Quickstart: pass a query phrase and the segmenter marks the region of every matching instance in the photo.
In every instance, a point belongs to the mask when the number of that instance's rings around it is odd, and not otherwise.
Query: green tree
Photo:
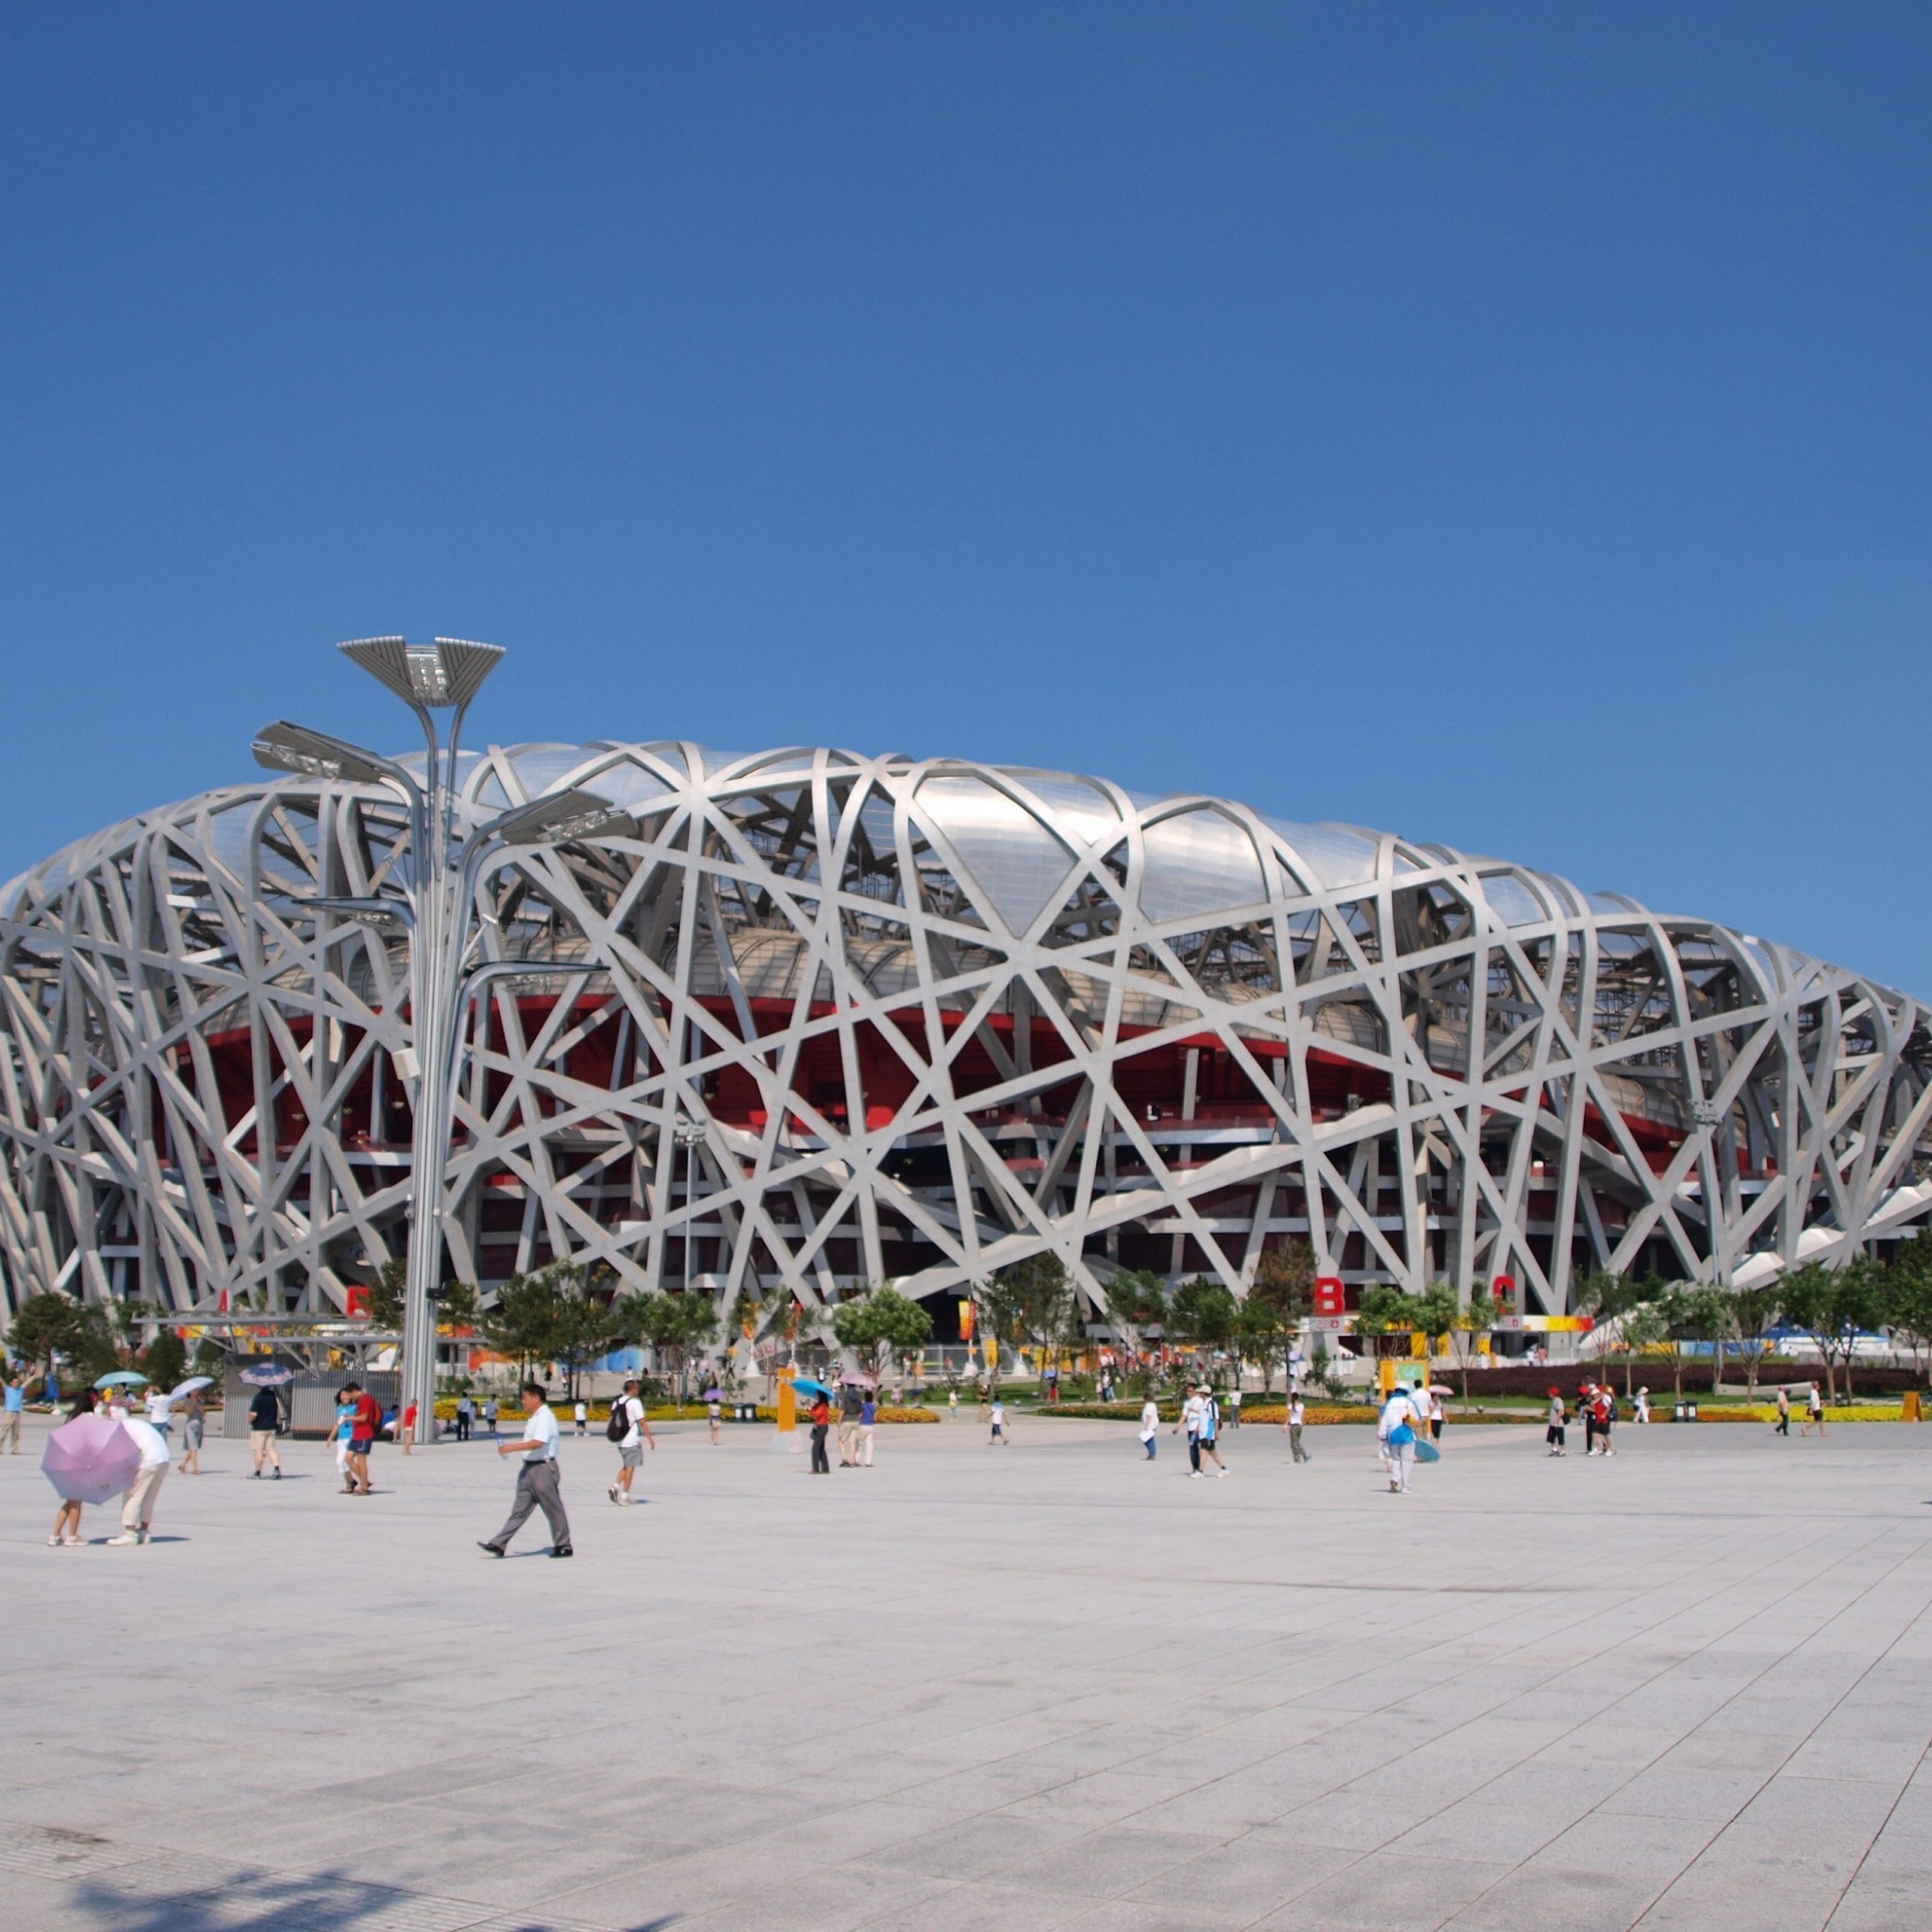
[[[1263,1371],[1263,1395],[1272,1391],[1272,1376],[1277,1360],[1284,1360],[1299,1325],[1286,1323],[1279,1306],[1265,1300],[1251,1291],[1238,1305],[1235,1325],[1235,1344],[1238,1359],[1255,1361]]]
[[[1449,1330],[1460,1375],[1464,1412],[1468,1412],[1470,1402],[1469,1374],[1480,1339],[1492,1331],[1498,1317],[1498,1305],[1490,1288],[1478,1282],[1472,1288],[1468,1301],[1455,1308]]]
[[[491,1348],[517,1361],[520,1377],[529,1377],[536,1363],[552,1359],[556,1356],[559,1331],[558,1288],[543,1273],[533,1274],[520,1274],[508,1278],[497,1291],[495,1307],[482,1310],[477,1325]]]
[[[1921,1236],[1904,1243],[1886,1272],[1886,1315],[1896,1336],[1903,1337],[1911,1350],[1914,1372],[1923,1378],[1927,1373],[1924,1357],[1932,1354],[1932,1236]]]
[[[1003,1271],[1018,1296],[1023,1337],[1033,1344],[1041,1372],[1055,1364],[1061,1354],[1076,1351],[1084,1334],[1078,1295],[1063,1261],[1053,1254],[1035,1255]]]
[[[185,1377],[187,1371],[187,1347],[175,1329],[164,1326],[158,1331],[142,1355],[142,1371],[149,1376],[152,1386],[171,1391]]]
[[[399,1333],[405,1323],[407,1263],[404,1258],[391,1257],[381,1264],[373,1282],[367,1286],[368,1318],[373,1328],[381,1332]]]
[[[548,1353],[564,1370],[567,1395],[575,1398],[578,1377],[586,1365],[624,1341],[624,1323],[614,1309],[608,1270],[586,1271],[578,1262],[558,1259],[542,1272],[555,1293],[552,1338]]]
[[[1387,1283],[1372,1283],[1362,1289],[1354,1323],[1355,1333],[1373,1339],[1377,1345],[1374,1353],[1382,1354],[1381,1341],[1390,1335],[1411,1332],[1416,1325],[1413,1298],[1398,1286]]]
[[[1625,1310],[1620,1318],[1626,1380],[1626,1400],[1631,1400],[1635,1357],[1664,1345],[1669,1336],[1670,1324],[1666,1307],[1660,1294],[1636,1305]]]
[[[1263,1351],[1264,1392],[1272,1386],[1272,1363],[1276,1353],[1286,1358],[1305,1321],[1312,1314],[1318,1262],[1311,1245],[1296,1239],[1279,1248],[1264,1250],[1257,1262],[1254,1282],[1243,1303],[1243,1319],[1257,1346]]]
[[[80,1348],[84,1332],[81,1306],[68,1296],[55,1292],[41,1292],[25,1298],[13,1317],[7,1338],[8,1346],[18,1358],[45,1372],[52,1368],[56,1356],[74,1356]]]
[[[1729,1321],[1729,1308],[1724,1291],[1703,1284],[1687,1281],[1674,1284],[1662,1296],[1661,1310],[1673,1365],[1675,1398],[1680,1403],[1683,1398],[1683,1373],[1686,1360],[1705,1344],[1719,1341]]]
[[[685,1400],[690,1361],[716,1341],[720,1324],[715,1304],[702,1291],[665,1291],[655,1294],[634,1294],[621,1297],[616,1307],[616,1339],[648,1343],[676,1374],[678,1401]]]
[[[1849,1365],[1858,1331],[1883,1326],[1886,1310],[1883,1279],[1877,1265],[1861,1255],[1835,1270],[1814,1261],[1790,1272],[1783,1279],[1778,1303],[1781,1313],[1810,1336],[1824,1364],[1828,1395],[1832,1400],[1850,1399]],[[1839,1395],[1835,1367],[1841,1359],[1847,1367],[1844,1397]]]
[[[890,1355],[903,1356],[922,1348],[931,1336],[932,1319],[924,1306],[888,1286],[876,1286],[859,1299],[841,1303],[832,1317],[832,1330],[840,1344],[854,1351],[875,1379],[884,1377]]]
[[[1141,1346],[1144,1329],[1164,1324],[1167,1308],[1167,1287],[1162,1277],[1151,1270],[1120,1271],[1102,1286],[1102,1304],[1106,1320],[1124,1347],[1137,1355]]]
[[[1179,1341],[1210,1355],[1231,1351],[1236,1339],[1239,1304],[1224,1283],[1198,1274],[1176,1287],[1165,1323],[1166,1332]]]
[[[1010,1278],[1012,1271],[1004,1271],[990,1279],[974,1283],[970,1291],[975,1312],[975,1326],[983,1345],[989,1339],[995,1344],[989,1369],[989,1384],[996,1391],[1001,1371],[1028,1330],[1026,1300],[1023,1288]]]
[[[478,1317],[480,1302],[477,1287],[474,1283],[457,1281],[442,1284],[442,1293],[435,1300],[439,1328],[452,1330],[475,1326]]]
[[[1755,1400],[1760,1367],[1772,1344],[1768,1331],[1777,1316],[1780,1297],[1778,1285],[1774,1280],[1758,1287],[1729,1290],[1725,1296],[1728,1315],[1726,1329],[1747,1372],[1747,1398]]]

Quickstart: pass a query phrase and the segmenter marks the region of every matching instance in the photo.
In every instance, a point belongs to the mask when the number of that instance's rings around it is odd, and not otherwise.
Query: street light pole
[[[471,986],[464,974],[472,907],[483,862],[509,847],[552,844],[630,823],[617,808],[581,790],[551,794],[502,813],[462,841],[460,863],[454,866],[457,757],[466,708],[505,652],[498,646],[441,638],[424,646],[387,638],[346,641],[340,650],[411,707],[423,729],[426,751],[425,785],[393,760],[302,726],[280,723],[265,727],[253,746],[258,762],[273,769],[350,783],[381,783],[401,793],[409,808],[412,853],[402,902],[311,901],[364,924],[405,923],[410,934],[411,1058],[398,1069],[414,1081],[410,1207],[403,1330],[401,1409],[416,1406],[423,1441],[435,1441],[436,1320],[443,1250],[442,1201],[451,1131],[456,1050]],[[446,738],[440,735],[434,712],[453,712]]]

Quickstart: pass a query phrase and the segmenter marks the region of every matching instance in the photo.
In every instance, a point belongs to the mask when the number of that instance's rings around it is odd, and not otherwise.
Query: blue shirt
[[[5,1413],[19,1413],[24,1412],[25,1391],[23,1384],[8,1384],[5,1386]]]

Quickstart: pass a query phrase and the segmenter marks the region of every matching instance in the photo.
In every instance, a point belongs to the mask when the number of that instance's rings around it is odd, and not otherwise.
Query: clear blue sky
[[[1446,840],[1763,932],[1932,995],[1924,797],[1932,632],[1932,10],[1923,6],[435,6],[8,7],[0,18],[0,654],[6,675],[0,878],[107,821],[251,773],[247,737],[277,714],[398,745],[407,722],[328,647],[341,636],[445,632],[510,646],[475,720],[483,739],[691,736],[732,748],[806,741],[1071,767]]]

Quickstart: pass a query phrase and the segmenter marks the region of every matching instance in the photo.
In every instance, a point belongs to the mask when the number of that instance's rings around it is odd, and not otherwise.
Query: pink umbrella
[[[42,1471],[63,1500],[98,1505],[130,1488],[141,1467],[142,1451],[132,1437],[115,1419],[91,1412],[76,1417],[54,1430],[48,1437],[42,1458]]]

